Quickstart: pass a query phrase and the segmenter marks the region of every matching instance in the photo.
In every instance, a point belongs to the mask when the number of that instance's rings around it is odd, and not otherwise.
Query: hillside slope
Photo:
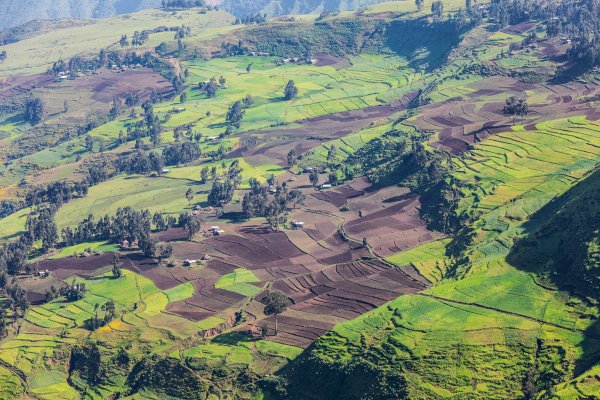
[[[222,6],[235,15],[241,17],[251,14],[262,13],[273,16],[300,14],[318,14],[325,11],[331,12],[340,11],[357,10],[364,7],[379,3],[386,0],[222,0]]]
[[[554,14],[511,13],[511,20],[498,26],[500,8],[479,16],[480,2],[464,15],[464,0],[444,0],[445,17],[433,18],[429,0],[419,12],[412,1],[389,2],[355,13],[285,17],[258,23],[236,23],[233,14],[215,9],[149,10],[99,20],[42,22],[22,31],[22,41],[6,45],[0,72],[0,224],[0,399],[128,399],[235,400],[578,399],[597,398],[600,391],[599,222],[600,176],[600,79],[596,69],[569,79],[573,46],[546,29]],[[281,0],[277,10],[321,12],[322,7],[358,7],[362,2]],[[274,290],[288,305],[275,316],[265,304]],[[508,115],[513,96],[529,105],[527,114]],[[266,10],[273,3],[248,1],[234,4]],[[521,9],[521,2],[498,0],[503,5]]]
[[[64,18],[75,19],[101,18],[133,12],[147,8],[157,7],[161,4],[160,0],[24,0],[3,0],[0,9],[0,29],[5,29],[23,24],[36,19],[60,19]]]
[[[34,20],[75,19],[95,19],[131,13],[145,9],[160,7],[162,0],[7,0],[1,0],[0,5],[0,30],[6,29],[18,26]],[[236,16],[243,17],[251,14],[264,13],[270,16],[277,16],[289,14],[299,14],[320,13],[324,11],[339,11],[356,10],[363,7],[379,3],[385,0],[243,0],[213,0],[206,3],[213,5],[219,5]]]

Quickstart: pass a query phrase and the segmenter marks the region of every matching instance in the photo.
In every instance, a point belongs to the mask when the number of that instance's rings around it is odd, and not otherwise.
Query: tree
[[[443,13],[443,11],[444,5],[442,0],[435,0],[432,4],[431,9],[432,13],[437,17],[441,17]]]
[[[69,105],[67,100],[65,100],[63,106],[64,111],[66,114],[69,110]]]
[[[113,120],[117,118],[121,112],[122,104],[122,102],[119,96],[114,96],[112,106],[109,112],[109,117],[112,121]]]
[[[246,68],[246,72],[249,73],[251,72],[253,67],[253,63],[249,63],[251,64],[248,64]]]
[[[243,100],[243,104],[245,108],[249,108],[250,107],[254,104],[254,100],[252,96],[249,93]]]
[[[93,151],[94,140],[90,135],[86,135],[85,140],[84,138],[85,147],[86,151],[91,152]]]
[[[199,219],[194,216],[190,216],[187,221],[185,228],[187,232],[188,236],[188,240],[191,240],[200,232],[201,228],[201,223]]]
[[[289,101],[297,97],[298,93],[298,89],[295,84],[293,80],[289,80],[284,90],[284,99]]]
[[[44,117],[46,108],[45,109],[45,104],[42,99],[35,97],[27,100],[25,104],[24,119],[33,125],[35,125],[42,121]]]
[[[219,79],[219,83],[222,87],[225,86],[226,82],[226,78],[223,76],[222,75]]]
[[[270,226],[274,230],[278,230],[279,226],[287,222],[287,212],[285,203],[276,198],[267,204],[265,208],[265,217]]]
[[[188,93],[184,92],[180,95],[180,103],[184,104],[185,103],[187,102],[187,94]]]
[[[417,7],[417,9],[420,13],[423,10],[424,6],[424,0],[415,0],[415,3]]]
[[[216,207],[222,207],[223,205],[228,203],[232,200],[235,189],[234,185],[230,180],[226,180],[222,183],[215,180],[208,196],[208,202],[211,206]]]
[[[76,283],[74,280],[71,284],[61,288],[59,292],[61,296],[65,297],[68,302],[72,302],[80,300],[84,297],[87,290],[84,283]]]
[[[264,306],[264,315],[275,315],[275,335],[277,335],[278,331],[277,319],[278,315],[286,311],[288,307],[293,303],[283,292],[279,291],[271,291],[260,301]]]
[[[203,167],[200,173],[201,179],[201,184],[205,184],[207,182],[208,178],[209,171],[207,166]]]
[[[239,128],[241,120],[242,120],[245,113],[245,109],[241,101],[237,101],[232,105],[231,105],[226,116],[226,120],[229,126],[233,126]]]
[[[162,42],[155,48],[155,51],[160,55],[164,55],[168,53],[169,48],[167,44],[168,43]]]
[[[337,156],[337,148],[334,146],[336,145],[331,145],[327,153],[327,162],[330,164],[336,160]]]
[[[311,183],[315,189],[318,185],[319,181],[319,174],[314,170],[310,173],[309,178]]]
[[[287,157],[287,161],[289,166],[291,167],[296,163],[297,159],[297,153],[295,149],[292,149],[288,152]]]
[[[523,120],[523,117],[529,113],[528,105],[526,99],[519,99],[515,96],[510,96],[512,97],[507,98],[503,110],[504,114],[507,115],[512,116],[513,120],[513,126],[515,123],[515,116],[520,116]]]
[[[118,254],[114,252],[112,260],[113,269],[112,267],[112,272],[113,278],[117,279],[122,277],[123,275],[122,271],[120,267],[120,259]]]
[[[167,245],[162,245],[159,247],[158,258],[161,264],[163,259],[167,259],[171,257],[173,252],[173,248],[171,244],[165,244]]]
[[[201,84],[201,90],[202,88],[205,92],[208,98],[214,98],[216,95],[218,91],[219,87],[215,78],[213,78],[215,77],[211,78],[209,82]]]
[[[185,194],[187,201],[188,199],[188,204],[191,204],[192,199],[193,201],[193,196],[194,194],[192,189],[190,188],[188,188]]]
[[[146,257],[155,257],[155,256],[157,252],[157,247],[158,241],[155,239],[148,236],[143,238],[139,242],[139,246],[143,253]]]
[[[121,39],[120,39],[119,43],[121,47],[125,47],[129,46],[129,42],[127,36],[128,35],[122,35]]]

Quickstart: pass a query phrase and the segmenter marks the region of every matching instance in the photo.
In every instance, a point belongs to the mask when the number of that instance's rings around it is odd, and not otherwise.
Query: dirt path
[[[174,67],[174,71],[177,76],[180,76],[182,71],[182,69],[181,62],[176,58],[173,57],[168,59],[169,64],[170,64]]]

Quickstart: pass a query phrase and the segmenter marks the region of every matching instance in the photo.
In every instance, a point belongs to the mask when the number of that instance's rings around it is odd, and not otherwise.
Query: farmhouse
[[[302,221],[292,221],[292,227],[295,229],[303,229],[304,227],[304,222]]]
[[[187,259],[183,262],[183,266],[188,267],[192,266],[193,265],[197,264],[197,261],[192,259]]]

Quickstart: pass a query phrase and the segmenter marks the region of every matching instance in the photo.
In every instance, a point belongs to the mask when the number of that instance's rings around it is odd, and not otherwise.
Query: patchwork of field
[[[49,271],[48,278],[24,274],[18,278],[32,305],[22,322],[10,322],[10,336],[0,344],[0,396],[32,395],[44,399],[80,397],[63,367],[72,346],[94,340],[110,358],[123,351],[136,362],[150,354],[176,361],[195,371],[212,371],[215,379],[234,369],[269,376],[306,350],[350,371],[356,358],[403,371],[412,398],[466,397],[517,398],[522,394],[522,376],[535,373],[542,379],[583,371],[595,363],[600,345],[597,308],[563,292],[536,273],[515,268],[508,256],[515,243],[527,234],[523,223],[536,224],[532,216],[598,168],[600,161],[600,113],[596,112],[600,89],[596,81],[559,84],[526,83],[504,76],[484,77],[466,73],[457,78],[425,76],[400,55],[368,54],[343,58],[317,54],[312,65],[276,64],[274,57],[237,56],[184,62],[187,102],[176,99],[156,104],[154,111],[164,123],[162,144],[172,143],[174,130],[189,127],[200,136],[201,158],[187,165],[170,166],[163,176],[121,175],[91,187],[87,195],[62,205],[55,215],[58,228],[75,225],[90,214],[99,217],[126,206],[175,216],[184,211],[201,215],[203,232],[191,241],[182,227],[151,234],[156,240],[173,246],[170,264],[106,242],[82,243],[31,260],[36,271]],[[445,182],[462,195],[455,212],[468,225],[453,238],[429,229],[421,217],[422,197],[403,186],[376,187],[363,177],[329,188],[313,187],[302,166],[321,166],[320,183],[328,180],[328,154],[334,145],[342,161],[371,141],[399,128],[408,135],[427,134],[427,148],[448,151],[451,170]],[[6,78],[0,85],[0,94],[16,95],[21,85],[34,85],[48,100],[56,122],[80,117],[108,106],[113,95],[135,90],[146,97],[152,87],[168,91],[169,83],[147,69],[120,74],[105,71],[94,77],[60,83],[48,82],[42,75]],[[28,154],[2,167],[0,199],[16,197],[22,178],[37,183],[77,176],[82,157],[110,157],[133,149],[133,143],[117,143],[120,133],[142,119],[138,108],[90,131],[90,136],[110,145],[106,155],[87,153],[82,136]],[[289,212],[289,223],[275,231],[260,218],[241,219],[241,199],[253,177],[264,183],[270,177],[304,193],[305,200]],[[500,58],[500,50],[522,39],[534,26],[525,23],[496,32],[481,33],[481,58],[504,68],[543,74],[552,68],[547,57],[534,66],[535,52]],[[242,170],[242,183],[221,215],[205,208],[211,183],[200,183],[200,169],[213,167],[221,178],[235,160]],[[137,17],[124,16],[110,23],[84,23],[72,28],[74,37],[102,29],[85,50],[115,46],[119,35],[140,26]],[[219,11],[203,14],[182,13],[176,24],[193,23],[194,37],[183,42],[200,41],[231,30],[229,16]],[[31,40],[54,45],[25,65],[1,65],[17,72],[37,72],[53,58],[62,43],[46,32],[10,50],[31,55]],[[596,368],[559,388],[563,396],[594,395],[598,383]],[[223,137],[228,106],[248,95],[254,97],[237,132]],[[0,146],[12,146],[29,127],[15,115],[0,119]],[[293,303],[277,318],[264,314],[263,297],[270,289],[284,292]],[[86,284],[86,296],[79,301],[46,300],[47,291],[75,282]],[[0,220],[0,239],[9,240],[23,232],[28,208]],[[501,110],[508,95],[528,98],[531,114],[514,120]],[[91,398],[107,398],[128,385],[120,372],[87,394]],[[110,299],[115,302],[116,318],[94,332],[86,326]],[[370,15],[413,12],[414,2],[383,3],[363,11]],[[225,80],[215,98],[207,98],[198,85],[213,78]],[[170,24],[174,19],[159,11],[147,11],[148,26]],[[426,84],[440,78],[417,113],[410,110]],[[301,92],[295,100],[282,100],[284,86],[292,78]],[[550,56],[565,49],[546,39],[537,51]],[[111,272],[114,254],[118,254],[125,276],[115,279]],[[293,148],[301,157],[299,165],[288,168],[287,154]],[[61,113],[59,107],[66,95],[76,111]],[[529,371],[540,359],[554,371]],[[160,43],[167,34],[152,34],[148,46]],[[400,41],[398,54],[412,48],[408,40]],[[416,58],[435,48],[415,48]],[[451,0],[447,11],[454,12],[460,4]],[[227,154],[223,160],[213,156],[218,149]],[[206,230],[210,225],[220,225],[215,234]],[[447,70],[460,67],[455,58]],[[290,221],[303,222],[294,230]]]
[[[526,84],[510,78],[496,77],[484,80],[479,79],[465,82],[460,87],[444,88],[452,90],[453,99],[449,98],[445,103],[425,107],[422,113],[407,122],[422,130],[437,132],[436,138],[431,142],[432,146],[446,150],[458,155],[477,143],[485,140],[496,133],[510,131],[513,125],[522,125],[525,130],[535,130],[536,124],[553,119],[558,115],[566,117],[586,115],[592,119],[597,119],[599,115],[595,106],[595,99],[600,89],[594,81],[586,84],[574,82],[560,85],[546,84]],[[504,114],[503,109],[507,96],[530,99],[529,109],[531,113],[522,119],[519,117],[513,118]]]

